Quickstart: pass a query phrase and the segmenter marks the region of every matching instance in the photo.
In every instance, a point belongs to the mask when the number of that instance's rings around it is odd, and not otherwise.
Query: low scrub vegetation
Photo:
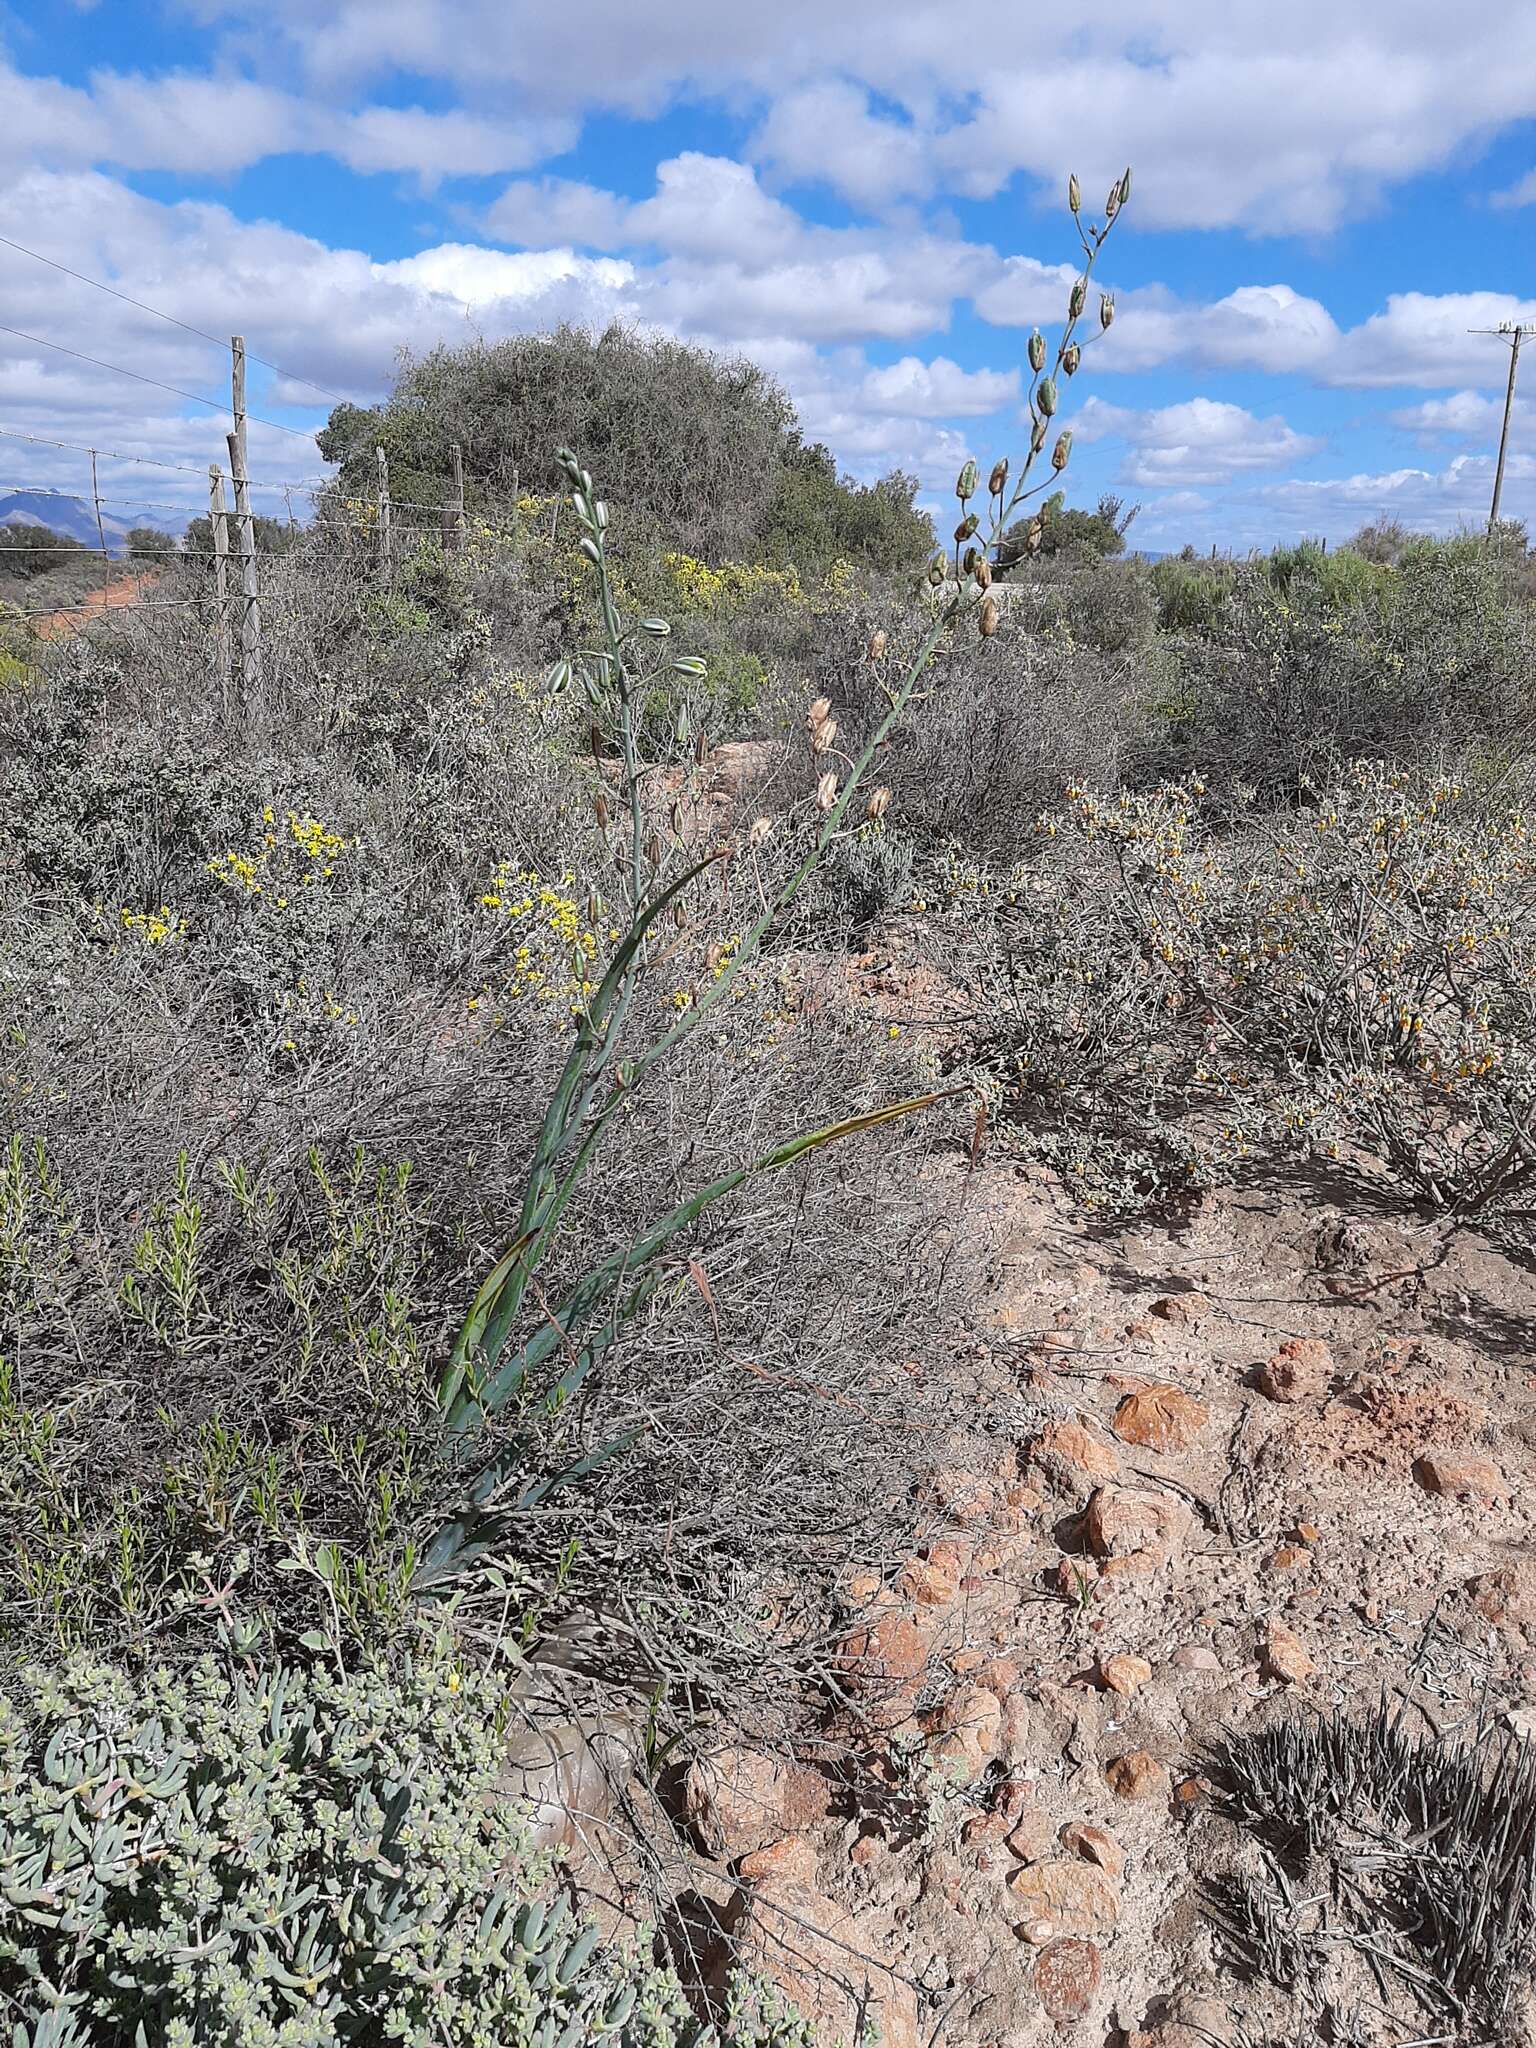
[[[26,1924],[0,1933],[0,1977],[27,2044],[365,2039],[783,2043],[803,2032],[758,1986],[710,2004],[666,1933],[625,1950],[554,1907],[554,1867],[497,1775],[511,1721],[579,1667],[655,1790],[701,1726],[746,1715],[766,1741],[837,1696],[838,1584],[889,1577],[921,1514],[915,1486],[953,1425],[945,1384],[912,1364],[953,1337],[974,1277],[930,1183],[992,1142],[1049,1167],[1096,1213],[1196,1202],[1218,1183],[1302,1163],[1370,1180],[1406,1207],[1521,1231],[1536,1157],[1527,751],[1536,633],[1525,544],[1384,535],[1237,564],[1125,557],[1126,507],[1067,508],[1069,378],[1114,309],[1088,286],[1129,177],[1091,230],[1056,352],[1031,336],[1028,448],[1016,468],[964,466],[942,548],[905,477],[850,485],[760,372],[617,332],[444,351],[406,368],[388,406],[333,418],[323,444],[342,469],[318,522],[265,555],[265,682],[221,703],[195,603],[55,641],[13,631],[0,672],[0,748],[13,798],[0,821],[0,1627],[16,1680],[0,1729],[0,1880]],[[925,1036],[861,998],[848,956],[868,948],[966,992],[953,1029]],[[439,502],[455,441],[472,475],[463,545],[404,531],[385,561],[368,496],[382,443],[399,501]],[[156,573],[189,600],[208,590],[206,533]]]

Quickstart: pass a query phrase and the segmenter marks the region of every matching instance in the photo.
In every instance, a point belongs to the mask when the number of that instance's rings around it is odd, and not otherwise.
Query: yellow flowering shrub
[[[600,957],[619,937],[618,929],[606,921],[602,903],[593,892],[583,903],[574,893],[576,876],[568,869],[555,881],[506,861],[499,864],[477,905],[495,921],[493,973],[465,1002],[470,1014],[486,1013],[493,1024],[501,1024],[510,1013],[549,1006],[558,1024],[580,1013],[601,975]]]
[[[264,808],[260,841],[244,848],[231,848],[207,862],[208,873],[238,897],[267,899],[279,908],[287,908],[294,890],[306,890],[332,879],[339,865],[357,845],[312,816],[287,811],[280,823],[271,804]]]

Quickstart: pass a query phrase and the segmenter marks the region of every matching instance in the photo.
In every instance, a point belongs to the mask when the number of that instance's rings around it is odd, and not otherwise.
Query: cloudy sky
[[[1490,0],[1474,11],[1409,0],[1086,0],[1053,15],[1006,0],[970,17],[925,0],[583,0],[0,0],[0,236],[174,316],[176,327],[0,243],[0,484],[80,488],[84,458],[45,439],[145,455],[186,469],[103,464],[109,498],[181,502],[223,445],[218,411],[99,365],[219,400],[228,365],[200,334],[239,331],[274,370],[253,367],[252,470],[276,486],[320,473],[310,435],[337,395],[367,403],[386,389],[400,347],[617,317],[753,355],[788,385],[807,428],[863,478],[902,466],[938,500],[967,452],[982,462],[1018,446],[1020,372],[1029,326],[1058,318],[1076,248],[1062,199],[1072,169],[1094,208],[1124,163],[1135,166],[1135,197],[1102,258],[1118,317],[1071,387],[1075,497],[1112,489],[1141,504],[1141,544],[1246,546],[1309,532],[1339,539],[1381,512],[1442,531],[1485,516],[1508,351],[1472,330],[1536,316],[1536,3]],[[1536,343],[1506,479],[1506,509],[1536,521]]]

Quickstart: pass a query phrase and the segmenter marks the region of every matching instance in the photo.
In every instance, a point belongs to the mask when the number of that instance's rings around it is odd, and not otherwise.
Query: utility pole
[[[1510,361],[1495,477],[1488,526],[1490,538],[1497,526],[1520,350],[1523,339],[1536,334],[1536,325],[1506,322],[1491,330],[1468,330],[1473,333],[1491,335],[1506,341],[1510,350]]]

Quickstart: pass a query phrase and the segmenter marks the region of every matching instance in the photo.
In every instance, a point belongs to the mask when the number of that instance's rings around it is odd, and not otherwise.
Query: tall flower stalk
[[[670,1244],[707,1209],[757,1175],[781,1169],[838,1139],[931,1106],[941,1094],[929,1093],[796,1135],[694,1191],[636,1238],[582,1274],[555,1305],[537,1284],[568,1207],[619,1113],[642,1082],[715,1014],[840,834],[845,833],[881,749],[921,696],[921,686],[939,645],[967,618],[985,640],[999,628],[992,569],[1005,532],[1026,503],[1055,482],[1070,460],[1071,432],[1057,427],[1048,458],[1044,455],[1060,405],[1059,382],[1075,375],[1085,346],[1077,340],[1099,251],[1130,194],[1129,170],[1110,189],[1103,225],[1083,223],[1077,179],[1068,194],[1084,257],[1049,373],[1045,339],[1036,328],[1027,344],[1029,441],[1016,473],[1001,459],[978,501],[978,466],[967,460],[956,483],[960,512],[952,547],[927,569],[930,622],[900,676],[880,684],[885,706],[855,757],[833,755],[837,726],[825,699],[808,707],[812,756],[823,766],[817,788],[817,824],[801,857],[713,977],[667,1028],[638,1049],[625,1043],[637,996],[659,956],[664,920],[677,914],[693,884],[736,852],[721,844],[677,870],[649,825],[638,742],[641,706],[666,674],[703,674],[701,661],[668,656],[666,620],[622,617],[609,559],[609,510],[573,452],[558,451],[584,555],[595,571],[600,643],[557,665],[548,682],[555,695],[579,689],[592,722],[595,749],[617,754],[617,818],[602,787],[594,798],[600,824],[615,839],[625,895],[621,936],[599,983],[577,1013],[574,1041],[539,1128],[512,1240],[477,1293],[440,1381],[439,1402],[447,1430],[478,1470],[463,1508],[426,1549],[421,1580],[431,1585],[494,1546],[499,1517],[589,1470],[619,1447],[609,1444],[559,1476],[517,1489],[518,1447],[477,1459],[473,1444],[486,1427],[532,1390],[554,1404],[570,1397],[647,1300]],[[858,821],[884,815],[890,792],[877,787],[866,794]],[[1114,301],[1099,297],[1097,332],[1109,330]],[[869,656],[882,666],[886,636],[876,634]],[[1039,517],[1031,524],[1025,550],[1039,548]],[[538,1310],[537,1328],[524,1335],[531,1300]],[[584,955],[575,964],[581,985],[591,964]]]

